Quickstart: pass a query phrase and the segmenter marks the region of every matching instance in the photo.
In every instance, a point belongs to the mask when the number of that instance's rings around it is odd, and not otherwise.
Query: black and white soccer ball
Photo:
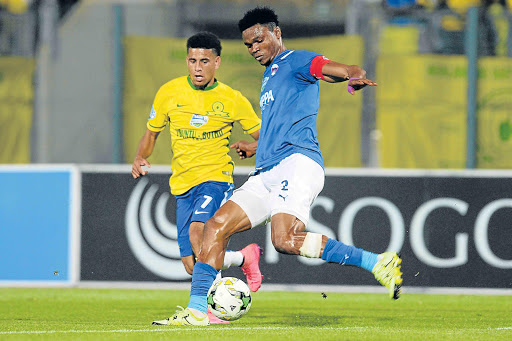
[[[207,301],[211,312],[217,317],[222,320],[231,321],[239,319],[248,312],[251,306],[252,300],[251,292],[246,283],[239,279],[232,277],[226,277],[215,280],[208,292]]]

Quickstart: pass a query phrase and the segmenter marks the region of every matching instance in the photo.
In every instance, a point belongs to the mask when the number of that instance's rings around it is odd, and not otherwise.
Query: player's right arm
[[[136,155],[132,167],[132,174],[133,178],[138,178],[147,174],[149,172],[142,169],[143,166],[152,167],[146,159],[152,154],[158,135],[166,126],[168,119],[167,113],[169,108],[166,106],[174,104],[173,103],[169,93],[172,93],[171,81],[165,84],[158,90],[153,103],[146,126],[146,131],[139,143]]]
[[[132,174],[133,178],[137,178],[145,175],[149,172],[142,169],[143,166],[151,167],[150,163],[146,159],[152,154],[159,132],[157,132],[147,129],[144,135],[140,141],[134,161],[132,165]]]

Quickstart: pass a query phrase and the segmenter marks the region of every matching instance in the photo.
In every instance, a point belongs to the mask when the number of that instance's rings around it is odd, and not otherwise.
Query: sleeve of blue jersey
[[[290,54],[287,58],[290,65],[295,72],[297,79],[302,81],[306,81],[310,83],[314,83],[318,80],[311,74],[310,70],[311,62],[315,56],[321,55],[320,54],[310,51],[301,50],[297,50],[293,52],[295,53]]]

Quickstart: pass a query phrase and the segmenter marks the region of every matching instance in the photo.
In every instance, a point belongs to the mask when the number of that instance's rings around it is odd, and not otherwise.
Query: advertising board
[[[500,172],[478,172],[364,171],[360,170],[328,171],[324,188],[313,204],[308,230],[326,235],[374,252],[395,251],[401,254],[403,261],[404,283],[409,287],[441,287],[512,288],[512,247],[512,173]],[[176,241],[175,218],[176,202],[169,192],[168,173],[153,172],[137,181],[127,172],[83,172],[82,177],[82,238],[81,279],[95,281],[166,281],[181,282],[190,280],[181,263]],[[271,243],[270,226],[258,226],[249,231],[233,235],[228,249],[239,249],[252,242],[257,242],[263,249],[261,267],[266,283],[281,284],[377,285],[372,275],[364,270],[276,253]],[[225,270],[224,275],[243,276],[238,268]],[[235,186],[240,186],[248,176],[239,174],[235,176]]]

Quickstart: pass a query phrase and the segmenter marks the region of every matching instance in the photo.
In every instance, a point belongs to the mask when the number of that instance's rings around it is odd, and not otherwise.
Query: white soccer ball
[[[209,290],[207,300],[210,310],[214,315],[220,319],[228,321],[236,320],[240,318],[249,311],[252,301],[251,293],[247,285],[242,280],[232,277],[226,277],[218,279],[214,282]]]

